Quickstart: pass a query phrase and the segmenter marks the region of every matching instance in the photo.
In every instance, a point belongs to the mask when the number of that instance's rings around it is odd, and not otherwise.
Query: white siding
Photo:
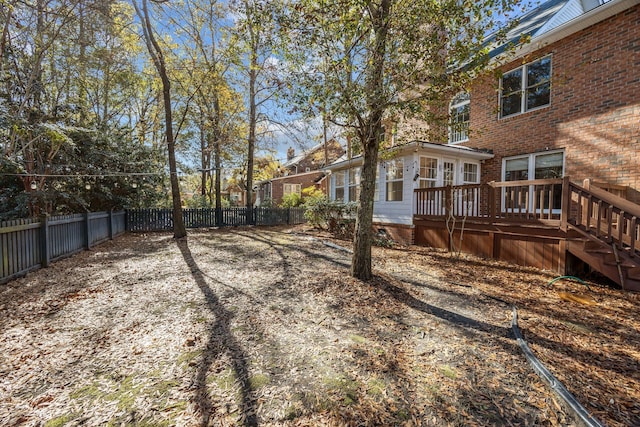
[[[420,149],[398,157],[403,159],[403,191],[402,201],[386,201],[386,169],[382,166],[385,162],[381,161],[379,165],[378,183],[379,195],[378,200],[374,201],[373,221],[381,223],[412,225],[415,202],[414,197],[414,189],[419,188],[419,180],[413,181],[416,174],[420,172],[420,157],[423,156],[438,159],[438,175],[437,186],[441,186],[443,182],[443,161],[454,162],[455,166],[455,179],[454,184],[458,185],[463,183],[464,169],[464,162],[478,164],[478,172],[481,168],[481,161],[460,155],[456,156],[438,151]],[[334,170],[330,181],[331,187],[329,192],[331,199],[335,200],[335,173],[344,173],[345,169],[340,170]],[[349,187],[345,186],[346,193]]]
[[[378,184],[380,190],[379,197],[379,201],[374,203],[374,208],[373,221],[376,222],[400,224],[411,225],[413,220],[413,196],[414,186],[413,177],[415,173],[414,155],[410,154],[402,157],[403,161],[403,196],[402,201],[386,201],[386,171],[384,167],[380,167],[379,181]]]

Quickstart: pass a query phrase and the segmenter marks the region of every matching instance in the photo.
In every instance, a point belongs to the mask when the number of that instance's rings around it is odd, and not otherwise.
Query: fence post
[[[108,219],[109,235],[109,239],[112,240],[113,240],[113,232],[114,228],[113,223],[113,209],[111,208],[108,213]]]
[[[288,208],[287,209],[287,225],[291,225],[291,207],[290,207]]]
[[[41,265],[44,269],[44,267],[48,267],[50,262],[48,242],[49,242],[48,214],[44,214],[40,216],[41,228],[40,238],[41,250]]]
[[[85,246],[87,250],[90,249],[91,245],[91,240],[90,219],[90,212],[86,212],[84,215],[85,225],[85,231],[86,229],[85,235],[86,237]]]

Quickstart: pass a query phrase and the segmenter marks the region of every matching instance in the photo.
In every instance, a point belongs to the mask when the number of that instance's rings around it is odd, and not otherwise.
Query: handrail
[[[570,186],[581,191],[590,193],[596,196],[603,201],[609,204],[614,205],[623,210],[639,218],[640,218],[640,206],[628,200],[603,189],[593,186],[587,189],[572,182]]]
[[[508,181],[504,181],[500,182],[492,181],[487,184],[495,188],[513,187],[517,186],[519,187],[523,186],[536,185],[542,185],[561,184],[563,181],[563,179],[557,178],[550,179],[544,179],[528,180]]]
[[[565,231],[569,227],[592,239],[607,245],[614,245],[618,248],[628,251],[629,256],[634,257],[638,255],[637,243],[640,238],[640,206],[595,186],[588,189],[567,180],[564,191],[562,227]]]
[[[560,221],[561,208],[560,203],[561,197],[562,179],[540,179],[536,180],[501,182],[493,182],[486,184],[473,184],[415,189],[415,215],[423,217],[438,218],[447,217],[451,214],[490,222],[509,220],[517,222],[554,224]]]

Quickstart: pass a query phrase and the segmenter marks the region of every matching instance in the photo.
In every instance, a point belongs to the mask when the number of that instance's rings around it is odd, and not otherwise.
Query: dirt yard
[[[348,277],[350,254],[322,243],[328,238],[301,227],[291,229],[244,228],[191,232],[187,238],[176,241],[168,234],[126,235],[0,287],[0,425],[7,426],[174,426],[230,426],[241,425],[308,426],[413,425],[438,426],[505,425],[575,425],[573,419],[526,361],[511,332],[512,305],[518,306],[521,330],[533,351],[597,419],[609,426],[640,425],[640,297],[590,283],[592,292],[579,283],[563,280],[548,286],[554,274],[424,248],[374,249],[375,280],[366,284]]]

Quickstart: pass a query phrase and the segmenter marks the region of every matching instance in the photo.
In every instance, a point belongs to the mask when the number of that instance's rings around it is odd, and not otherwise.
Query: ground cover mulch
[[[551,390],[533,372],[513,338],[510,327],[512,305],[518,306],[522,332],[538,357],[597,418],[608,425],[640,425],[638,296],[590,283],[591,291],[579,283],[563,280],[548,286],[553,274],[426,248],[374,248],[375,279],[365,284],[348,276],[350,254],[322,243],[329,238],[306,227],[291,228],[244,228],[191,232],[186,239],[175,240],[168,234],[128,234],[0,287],[0,425],[46,426],[79,425],[222,426],[245,425],[460,425],[572,425],[576,423]]]

